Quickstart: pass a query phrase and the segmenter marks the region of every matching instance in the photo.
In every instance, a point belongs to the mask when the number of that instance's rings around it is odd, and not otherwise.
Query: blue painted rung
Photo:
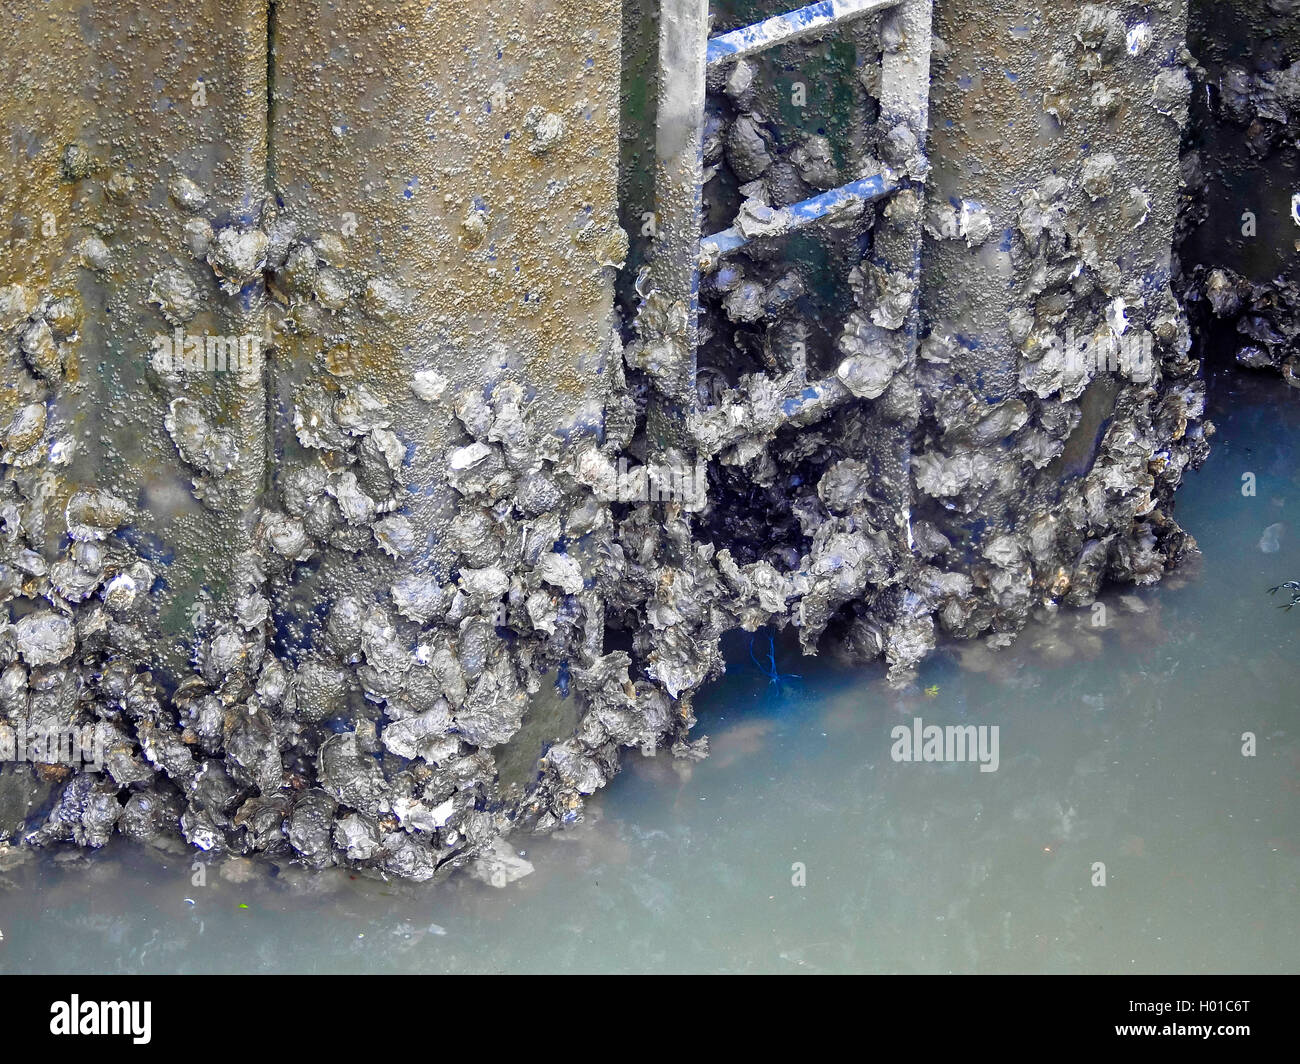
[[[824,413],[840,404],[852,395],[834,376],[825,380],[807,385],[800,390],[799,394],[787,397],[782,404],[782,415],[784,420],[788,421],[812,412]]]
[[[891,177],[883,174],[861,179],[778,210],[770,209],[770,224],[754,237],[770,237],[786,235],[815,222],[856,202],[869,203],[880,199],[897,189],[897,182]],[[752,237],[745,236],[736,225],[704,238],[700,244],[701,258],[716,259],[744,246]]]
[[[706,59],[708,64],[720,63],[783,43],[828,27],[844,19],[896,5],[901,0],[820,0],[815,3],[718,36],[708,41]]]

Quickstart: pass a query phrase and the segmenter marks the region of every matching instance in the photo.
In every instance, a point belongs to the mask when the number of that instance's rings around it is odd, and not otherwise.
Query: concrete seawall
[[[0,839],[102,845],[112,833],[429,879],[468,865],[493,883],[522,873],[503,836],[572,823],[630,746],[704,757],[708,742],[692,734],[691,695],[723,669],[718,640],[728,629],[795,626],[804,648],[883,659],[897,685],[945,635],[1007,645],[1034,612],[1089,605],[1105,580],[1153,583],[1196,546],[1173,519],[1174,489],[1208,449],[1200,368],[1174,284],[1180,145],[1198,67],[1187,51],[1187,4],[981,6],[945,0],[871,6],[845,25],[704,67],[704,5],[607,2],[330,10],[283,0],[228,9],[114,3],[87,13],[8,3],[1,196],[0,317],[7,367],[1,399],[0,716],[11,728],[107,727],[103,773],[21,760],[0,766]],[[715,3],[714,36],[777,13],[773,4]],[[699,239],[730,228],[745,238],[720,261],[701,260]],[[255,372],[213,358],[258,337]],[[814,225],[795,221],[844,187],[857,189]],[[61,68],[93,74],[67,98]]]

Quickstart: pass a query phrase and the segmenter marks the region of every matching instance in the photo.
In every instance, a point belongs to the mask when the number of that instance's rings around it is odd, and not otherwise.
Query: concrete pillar
[[[931,89],[931,173],[921,308],[926,330],[918,376],[924,403],[913,468],[923,502],[913,517],[947,536],[960,558],[991,591],[974,610],[954,607],[942,615],[949,630],[967,635],[985,625],[1014,627],[1026,600],[1089,602],[1103,574],[1142,581],[1154,580],[1185,543],[1165,504],[1185,465],[1204,449],[1196,419],[1201,401],[1181,311],[1171,291],[1171,244],[1179,201],[1178,146],[1192,85],[1185,64],[1186,4],[1180,0],[1143,4],[1020,3],[1002,7],[938,0]]]
[[[251,544],[251,512],[265,477],[265,387],[260,362],[266,324],[261,263],[223,258],[213,233],[238,250],[238,236],[259,224],[265,185],[266,11],[263,1],[122,3],[21,5],[7,16],[0,123],[9,149],[0,156],[0,286],[6,363],[0,420],[8,425],[17,410],[44,407],[44,431],[11,457],[25,544],[45,555],[55,611],[65,611],[115,575],[104,538],[112,530],[153,572],[136,572],[145,627],[123,652],[175,672],[188,666],[194,606],[224,597],[234,558]],[[182,357],[216,355],[243,336],[260,365],[217,372],[181,367]],[[72,498],[86,527],[72,532],[86,558],[71,558],[64,512]],[[184,336],[174,365],[154,357]]]

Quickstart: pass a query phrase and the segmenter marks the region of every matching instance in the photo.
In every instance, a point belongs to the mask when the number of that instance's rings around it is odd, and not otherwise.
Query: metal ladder
[[[910,186],[923,196],[924,174],[899,174],[884,166],[881,174],[861,179],[778,210],[765,218],[700,238],[703,183],[703,138],[707,69],[838,26],[855,17],[888,10],[895,21],[891,35],[898,45],[883,54],[879,118],[884,129],[904,124],[916,138],[919,152],[924,152],[928,119],[932,0],[824,0],[712,38],[708,37],[708,0],[662,0],[660,10],[659,90],[656,130],[655,214],[658,229],[648,275],[654,290],[674,308],[679,358],[669,374],[660,374],[652,436],[690,448],[689,432],[672,429],[695,404],[700,274],[752,240],[796,232],[858,204],[871,204]],[[909,362],[914,364],[917,335],[916,308],[922,223],[918,212],[913,217],[878,228],[872,260],[891,270],[907,271],[913,282],[912,308],[901,331]],[[816,420],[853,396],[837,376],[802,386],[785,400],[782,411],[788,422],[802,425]]]

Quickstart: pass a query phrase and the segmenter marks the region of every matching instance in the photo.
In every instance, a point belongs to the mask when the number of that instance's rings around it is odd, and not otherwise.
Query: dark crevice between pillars
[[[274,196],[275,188],[274,142],[273,133],[275,114],[275,49],[276,45],[278,4],[273,0],[268,0],[266,21],[267,29],[266,68],[266,190]]]
[[[1286,5],[1272,0],[1190,0],[1188,47],[1201,69],[1190,102],[1191,117],[1182,144],[1183,172],[1188,184],[1174,247],[1177,288],[1190,318],[1196,354],[1209,368],[1226,367],[1281,375],[1292,385],[1300,384],[1300,222],[1293,219],[1292,197],[1300,193],[1300,90],[1300,23]]]

